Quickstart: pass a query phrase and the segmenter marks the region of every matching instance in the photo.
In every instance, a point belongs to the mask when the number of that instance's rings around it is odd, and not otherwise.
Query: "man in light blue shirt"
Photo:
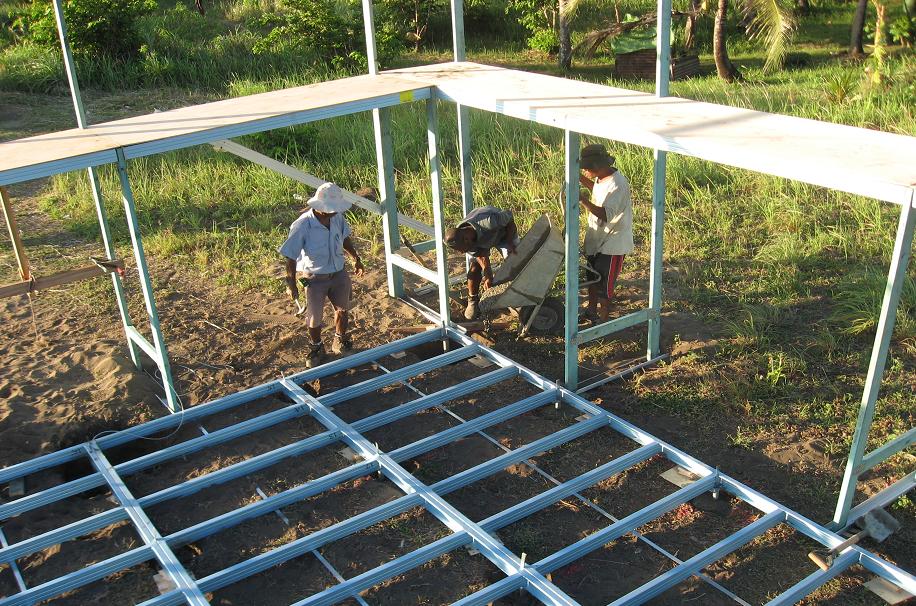
[[[294,302],[298,301],[297,271],[304,275],[306,302],[305,314],[310,340],[310,348],[306,361],[307,367],[311,368],[321,363],[324,353],[321,337],[324,301],[329,299],[335,310],[335,337],[332,348],[337,354],[352,350],[352,341],[347,334],[352,283],[345,266],[344,251],[353,258],[356,276],[362,275],[364,268],[350,237],[351,230],[343,214],[351,205],[344,197],[339,187],[332,183],[324,183],[309,201],[310,209],[292,223],[287,239],[278,250],[286,259],[286,277],[287,291]]]

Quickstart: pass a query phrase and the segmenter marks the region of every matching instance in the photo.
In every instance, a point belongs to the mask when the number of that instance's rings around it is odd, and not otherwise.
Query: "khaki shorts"
[[[331,274],[315,275],[309,278],[305,291],[307,308],[304,315],[308,327],[313,328],[321,327],[325,300],[329,299],[336,311],[345,311],[349,309],[352,289],[351,279],[347,271],[342,270]]]

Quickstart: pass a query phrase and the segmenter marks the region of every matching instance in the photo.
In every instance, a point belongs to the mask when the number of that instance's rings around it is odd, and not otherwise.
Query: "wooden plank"
[[[46,276],[39,277],[6,285],[0,286],[0,299],[12,296],[27,294],[31,292],[63,285],[107,274],[111,271],[96,265],[91,265]],[[123,261],[115,260],[107,263],[111,263],[113,267],[123,268]]]
[[[464,62],[394,70],[389,73],[437,87],[437,94],[461,104],[585,134],[691,156],[899,204],[910,204],[916,184],[916,137],[767,113],[673,97],[657,98],[651,94],[532,73]]]
[[[422,87],[415,81],[392,76],[370,76],[366,75],[235,98],[92,125],[84,129],[74,129],[0,143],[0,177],[7,171],[48,164],[58,171],[81,168],[97,163],[112,162],[111,152],[117,148],[174,140],[180,147],[208,142],[191,138],[196,135],[215,132],[214,140],[232,135],[217,136],[224,127],[251,124],[311,110],[319,110],[365,100],[369,102],[385,95],[400,95],[403,103],[414,99],[412,92]],[[67,162],[75,159],[83,164],[73,167]]]
[[[12,207],[11,201],[6,188],[0,187],[0,201],[4,217],[9,233],[14,253],[16,257],[21,280],[26,281],[30,280],[30,265],[21,239],[21,235],[18,226]]]

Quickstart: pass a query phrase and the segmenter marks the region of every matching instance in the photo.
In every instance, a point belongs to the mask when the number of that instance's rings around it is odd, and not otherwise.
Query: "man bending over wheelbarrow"
[[[519,240],[517,228],[511,211],[498,209],[492,206],[484,206],[472,210],[457,226],[446,231],[445,242],[450,248],[474,257],[467,273],[467,284],[469,299],[464,315],[467,320],[474,320],[479,315],[480,291],[481,284],[485,290],[492,286],[493,276],[489,258],[492,247],[499,248],[504,257],[515,253]]]
[[[580,154],[580,168],[584,174],[580,176],[580,183],[591,192],[590,196],[583,192],[579,200],[588,212],[584,249],[589,265],[600,274],[600,280],[588,287],[588,303],[585,317],[589,322],[607,321],[616,283],[625,255],[630,254],[634,247],[631,191],[628,180],[614,165],[615,160],[601,144],[592,144],[583,148]]]

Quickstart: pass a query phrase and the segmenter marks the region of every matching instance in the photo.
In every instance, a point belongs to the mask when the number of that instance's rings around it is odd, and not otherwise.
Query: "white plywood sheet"
[[[651,94],[520,71],[464,62],[419,67],[385,72],[436,86],[441,95],[461,104],[600,137],[670,151],[901,204],[912,202],[916,179],[916,137],[895,134],[672,97],[658,98]]]
[[[410,92],[423,87],[414,80],[403,79],[392,75],[370,76],[366,75],[225,100],[93,125],[85,129],[74,129],[17,140],[0,144],[0,173],[31,166],[59,162],[72,158],[110,157],[114,149],[147,144],[148,152],[155,153],[157,143],[173,149],[218,139],[220,131],[240,125],[249,125],[285,116],[393,95],[408,101],[414,99]]]

